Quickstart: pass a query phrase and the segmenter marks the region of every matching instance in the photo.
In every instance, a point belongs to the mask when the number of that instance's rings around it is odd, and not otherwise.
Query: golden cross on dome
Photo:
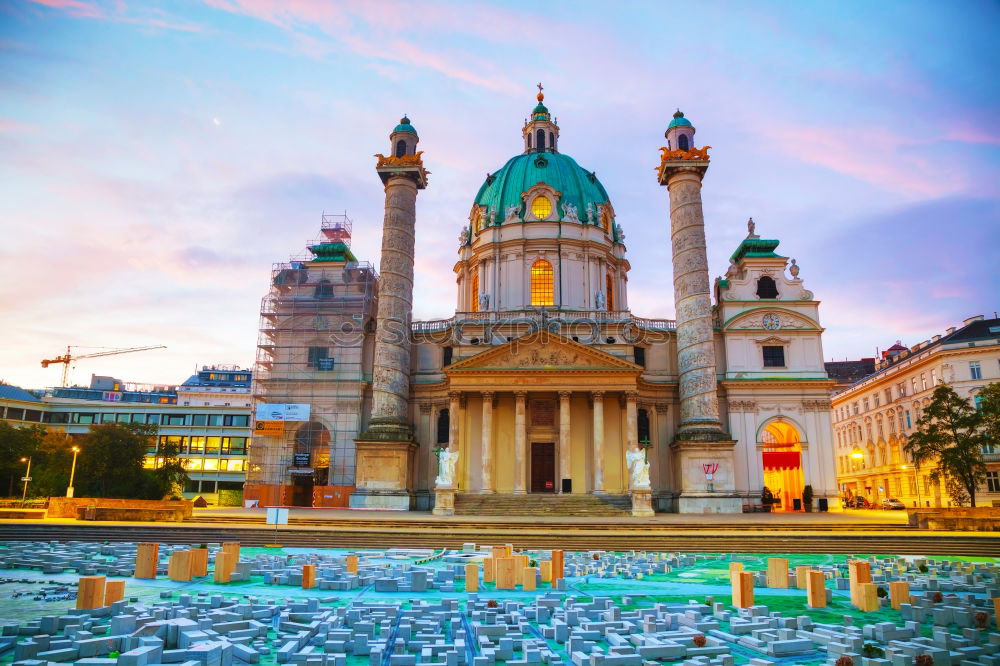
[[[542,84],[539,82],[537,85],[539,92],[537,96],[538,101],[540,102],[544,99],[543,88]]]

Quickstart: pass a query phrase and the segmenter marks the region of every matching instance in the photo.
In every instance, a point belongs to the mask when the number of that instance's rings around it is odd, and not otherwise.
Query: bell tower
[[[372,412],[367,429],[356,438],[356,489],[350,497],[350,506],[406,510],[410,508],[413,481],[411,477],[412,461],[416,447],[409,412],[411,331],[415,232],[415,205],[417,193],[427,185],[427,172],[416,149],[419,137],[405,115],[390,134],[390,156],[377,154],[376,170],[384,185],[385,198],[372,385]]]

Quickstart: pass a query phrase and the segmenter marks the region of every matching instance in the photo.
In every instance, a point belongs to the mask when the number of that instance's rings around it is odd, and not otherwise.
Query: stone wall
[[[147,500],[96,498],[50,498],[46,518],[60,518],[77,519],[78,509],[90,507],[105,508],[155,509],[180,509],[183,518],[190,518],[193,511],[193,502],[184,500]]]

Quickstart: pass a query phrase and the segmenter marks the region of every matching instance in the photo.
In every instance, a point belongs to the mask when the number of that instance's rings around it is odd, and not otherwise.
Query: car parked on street
[[[905,510],[905,504],[899,500],[895,498],[887,498],[883,500],[881,505],[883,510]]]

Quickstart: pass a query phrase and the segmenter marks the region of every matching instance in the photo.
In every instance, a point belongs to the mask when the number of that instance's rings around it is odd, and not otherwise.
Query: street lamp
[[[922,507],[922,501],[920,491],[920,486],[917,467],[910,468],[909,466],[904,464],[900,467],[903,469],[913,469],[914,481],[916,487],[918,500],[917,508]]]
[[[78,446],[73,446],[71,449],[73,453],[73,457],[71,469],[71,474],[68,487],[66,493],[66,498],[73,498],[74,494],[74,488],[73,484],[75,475],[75,468],[78,454],[80,450]]]
[[[25,475],[22,479],[23,483],[24,483],[22,497],[22,507],[25,503],[26,499],[26,495],[28,484],[31,479],[30,475],[31,463],[31,456],[26,457],[22,457],[19,461],[27,463],[27,469]]]

